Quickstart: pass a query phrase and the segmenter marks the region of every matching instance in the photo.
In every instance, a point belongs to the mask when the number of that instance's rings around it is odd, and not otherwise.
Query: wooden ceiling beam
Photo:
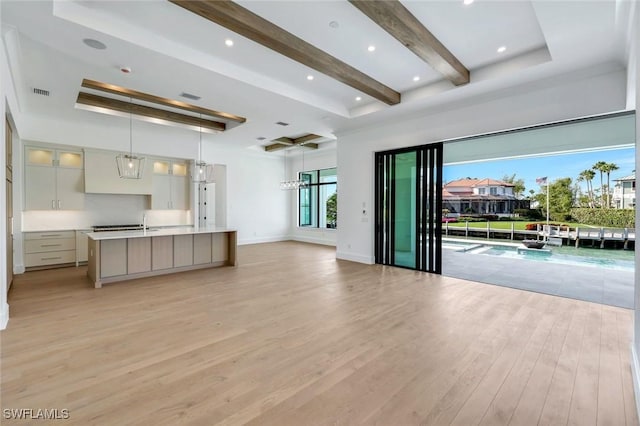
[[[141,105],[88,93],[83,92],[79,92],[76,102],[79,104],[102,108],[135,115],[153,118],[190,126],[217,131],[224,131],[227,125],[224,123],[202,118],[159,109],[148,106]]]
[[[160,97],[131,89],[111,84],[87,79],[83,79],[82,86],[83,87],[108,93],[120,95],[139,100],[184,110],[195,113],[201,114],[215,118],[241,123],[245,123],[247,118],[206,108],[201,107],[184,102],[167,98]]]
[[[322,136],[317,135],[313,134],[308,134],[301,137],[294,139],[294,143],[298,145],[303,145],[308,146],[307,142],[317,139],[321,138]]]
[[[398,0],[349,0],[349,2],[382,28],[399,41],[406,47],[457,86],[469,83],[470,79],[470,73],[468,69]]]
[[[229,0],[168,0],[189,11],[239,34],[296,61],[373,97],[389,105],[394,105],[400,103],[401,97],[399,93],[338,59],[237,4]]]
[[[308,134],[297,138],[282,137],[272,140],[273,144],[268,145],[264,147],[265,151],[270,152],[277,151],[283,149],[289,148],[294,146],[298,146],[313,149],[318,149],[318,143],[311,143],[310,141],[323,137],[318,135],[312,134]]]
[[[296,145],[293,139],[285,137],[280,137],[280,138],[273,140],[273,142],[277,142],[280,144],[290,146]]]

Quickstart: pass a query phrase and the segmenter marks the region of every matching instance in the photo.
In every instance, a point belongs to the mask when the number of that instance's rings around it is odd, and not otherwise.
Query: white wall
[[[291,224],[289,232],[292,240],[334,246],[336,245],[337,230],[333,229],[307,228],[298,226],[298,194],[296,190],[287,191],[290,195],[290,210]],[[321,144],[319,149],[315,151],[309,150],[304,150],[304,171],[316,170],[336,167],[337,162],[336,153],[336,142],[326,142]],[[292,149],[287,154],[287,169],[288,175],[287,179],[296,179],[299,172],[303,170],[303,164],[302,151],[299,149]]]
[[[421,114],[383,126],[370,127],[344,134],[338,134],[337,155],[338,179],[340,183],[338,194],[338,205],[337,258],[367,263],[374,263],[374,225],[373,220],[374,152],[402,147],[422,145],[427,143],[502,130],[620,110],[626,107],[626,73],[622,70],[577,78],[575,74],[501,92],[501,98],[479,101],[472,99],[426,111]]]
[[[288,192],[280,190],[279,185],[283,175],[283,161],[282,157],[263,152],[245,149],[231,149],[219,147],[214,142],[203,144],[203,159],[208,162],[227,165],[227,228],[238,230],[238,244],[246,244],[287,240],[290,220]]]
[[[640,115],[637,110],[638,102],[640,98],[640,42],[637,41],[640,36],[640,7],[635,3],[634,18],[634,22],[631,33],[632,46],[632,50],[630,51],[628,68],[629,74],[629,86],[635,90],[635,95],[633,98],[633,102],[628,105],[629,108],[636,108],[636,170],[640,170]],[[640,417],[640,366],[638,358],[638,353],[640,353],[640,258],[640,253],[636,248],[635,253],[635,264],[636,268],[635,279],[635,302],[633,340],[631,347],[633,380],[636,402],[636,408]],[[640,215],[640,204],[636,204],[636,208],[635,223],[637,228]]]

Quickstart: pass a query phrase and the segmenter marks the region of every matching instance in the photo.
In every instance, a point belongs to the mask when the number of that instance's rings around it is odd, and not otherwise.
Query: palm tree
[[[600,184],[601,196],[601,204],[602,206],[604,200],[603,181],[603,174],[605,170],[607,163],[603,161],[598,161],[597,163],[592,166],[592,170],[597,171],[599,171],[600,175],[600,180],[601,186]]]
[[[602,170],[606,173],[607,179],[607,208],[610,208],[610,201],[611,196],[610,187],[610,173],[614,171],[619,169],[619,167],[614,163],[605,163],[604,170]]]
[[[589,207],[593,208],[595,206],[595,202],[593,192],[592,181],[595,176],[595,171],[588,169],[583,171],[579,174],[578,181],[585,181],[587,186],[587,194],[589,201]]]

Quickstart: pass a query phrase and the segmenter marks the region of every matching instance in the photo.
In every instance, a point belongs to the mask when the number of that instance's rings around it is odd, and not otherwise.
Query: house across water
[[[517,199],[514,193],[514,184],[489,178],[479,179],[464,178],[452,181],[444,185],[443,190],[443,208],[449,210],[449,215],[454,216],[469,214],[488,214],[500,216],[509,216],[513,215],[516,209],[529,209],[530,205],[529,200],[521,200]]]

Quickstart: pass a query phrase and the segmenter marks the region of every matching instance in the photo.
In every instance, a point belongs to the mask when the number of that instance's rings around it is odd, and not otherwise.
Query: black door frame
[[[442,273],[442,191],[443,143],[438,143],[379,152],[375,152],[375,190],[374,194],[375,212],[375,263],[400,267],[438,274]],[[416,242],[416,255],[415,268],[395,264],[395,237],[393,224],[395,219],[395,192],[391,184],[395,178],[395,155],[416,151]]]

